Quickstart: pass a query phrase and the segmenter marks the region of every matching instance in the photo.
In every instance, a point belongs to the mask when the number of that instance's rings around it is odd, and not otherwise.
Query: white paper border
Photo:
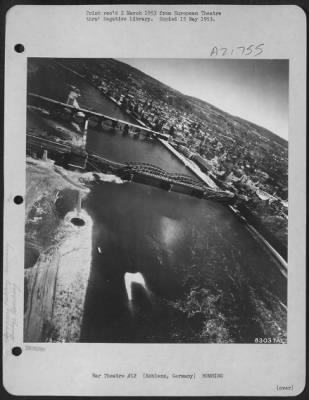
[[[15,295],[16,311],[8,316],[10,326],[16,322],[14,339],[3,340],[4,385],[11,394],[62,395],[238,395],[273,396],[296,395],[303,390],[305,382],[305,231],[306,115],[305,98],[306,76],[306,18],[304,12],[297,6],[208,6],[101,5],[89,6],[15,6],[7,13],[5,67],[5,134],[4,147],[5,178],[4,209],[4,285],[10,285],[9,302]],[[13,199],[16,194],[25,195],[26,95],[27,57],[168,58],[207,58],[213,45],[226,47],[265,42],[263,59],[290,59],[289,150],[289,267],[288,290],[288,345],[206,344],[168,344],[37,344],[43,351],[24,350],[22,356],[16,357],[11,354],[11,347],[19,345],[24,349],[23,338],[24,224],[24,205],[15,205]],[[214,10],[222,11],[222,15],[214,24],[182,25],[170,23],[95,24],[85,21],[85,10],[118,9],[137,10],[143,9]],[[92,372],[105,373],[151,372],[164,373],[191,373],[219,371],[225,374],[223,380],[197,380],[193,382],[147,380],[140,378],[134,381],[94,380],[91,376]],[[292,393],[276,391],[277,385],[291,385],[295,388]],[[26,52],[20,55],[14,51],[14,45],[21,42],[25,45]],[[4,321],[7,310],[4,303]]]

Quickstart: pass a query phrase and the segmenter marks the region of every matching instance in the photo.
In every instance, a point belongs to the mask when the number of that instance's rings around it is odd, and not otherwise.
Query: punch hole
[[[18,356],[21,355],[22,351],[21,347],[17,346],[12,348],[12,353],[14,356]]]
[[[19,43],[20,44],[16,44],[14,47],[14,48],[17,53],[23,53],[25,49],[24,45]]]
[[[14,197],[14,203],[19,205],[20,204],[24,203],[23,202],[23,197],[19,195],[18,195]]]

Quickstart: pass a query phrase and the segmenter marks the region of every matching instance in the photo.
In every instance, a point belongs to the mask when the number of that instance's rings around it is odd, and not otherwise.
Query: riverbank
[[[66,170],[60,166],[56,166],[52,160],[41,161],[27,156],[26,171],[27,190],[26,197],[25,253],[25,289],[24,338],[25,342],[78,342],[80,338],[86,294],[90,272],[92,256],[92,234],[93,220],[83,208],[79,210],[77,197],[85,200],[90,190],[85,186],[99,181],[120,184],[124,182],[116,176],[102,174],[84,173]],[[78,225],[73,223],[74,219],[79,221]]]
[[[249,231],[266,249],[278,262],[278,267],[281,273],[287,278],[287,264],[286,260],[283,255],[287,256],[286,252],[280,247],[282,246],[273,246],[273,243],[270,243],[264,235],[257,229],[256,224],[250,224],[248,220],[248,215],[247,218],[242,217],[244,221],[247,225]],[[180,153],[172,146],[167,142],[161,139],[156,139],[171,152],[189,169],[200,179],[204,182],[210,187],[214,189],[219,189],[217,185],[213,182],[211,178],[204,173],[190,160]],[[238,217],[240,212],[234,208],[230,206],[229,209]],[[278,251],[278,247],[281,251],[281,255]],[[276,238],[270,242],[276,241]]]
[[[92,244],[93,222],[90,216],[83,208],[79,209],[79,198],[84,201],[91,190],[85,186],[99,181],[120,184],[124,182],[116,176],[86,172],[70,171],[55,165],[53,161],[48,159],[44,161],[27,157],[26,170],[26,188],[25,259],[25,287],[24,338],[25,342],[76,342],[80,340],[85,301],[92,259]]]
[[[202,172],[194,162],[188,159],[180,153],[170,144],[166,141],[159,138],[156,139],[171,152],[177,158],[191,171],[201,180],[209,187],[213,189],[219,189],[217,185],[215,183],[209,176]]]
[[[71,223],[71,216],[77,212],[73,210],[61,218],[57,210],[57,202],[66,190],[74,200],[78,192],[83,199],[89,194],[89,189],[79,183],[75,176],[66,172],[60,173],[61,167],[55,167],[51,160],[44,161],[27,158],[26,181],[27,179],[26,208],[25,246],[25,291],[24,338],[25,342],[44,342],[48,341],[65,342],[75,342],[79,340],[86,292],[90,270],[92,245],[92,221],[89,215],[82,209],[78,216],[83,219],[84,223],[83,227],[78,227]]]

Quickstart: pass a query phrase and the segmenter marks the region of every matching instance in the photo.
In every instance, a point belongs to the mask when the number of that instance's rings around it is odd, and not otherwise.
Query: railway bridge
[[[93,172],[113,174],[118,176],[127,181],[140,183],[158,187],[167,191],[173,191],[195,196],[199,198],[210,199],[227,203],[233,203],[235,200],[235,195],[229,192],[210,188],[203,182],[186,175],[168,172],[157,166],[148,163],[130,162],[119,163],[108,159],[91,152],[92,153],[83,152],[78,148],[37,136],[31,134],[27,134],[27,153],[41,156],[46,149],[48,153],[57,163],[74,169],[78,168]],[[81,158],[84,164],[81,167]]]
[[[235,195],[229,192],[210,188],[203,182],[186,175],[168,172],[157,166],[147,163],[132,162],[118,163],[99,156],[93,153],[88,153],[88,164],[91,169],[100,172],[107,173],[112,173],[126,180],[155,186],[168,191],[173,191],[191,195],[199,198],[210,199],[226,203],[233,203],[235,200]]]

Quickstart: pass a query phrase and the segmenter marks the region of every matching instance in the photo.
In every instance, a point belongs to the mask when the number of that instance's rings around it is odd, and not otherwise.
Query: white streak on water
[[[140,272],[135,273],[131,273],[127,272],[124,277],[126,290],[127,291],[127,295],[130,302],[132,301],[132,284],[135,283],[139,284],[145,289],[148,294],[149,292],[146,283],[143,276]]]

